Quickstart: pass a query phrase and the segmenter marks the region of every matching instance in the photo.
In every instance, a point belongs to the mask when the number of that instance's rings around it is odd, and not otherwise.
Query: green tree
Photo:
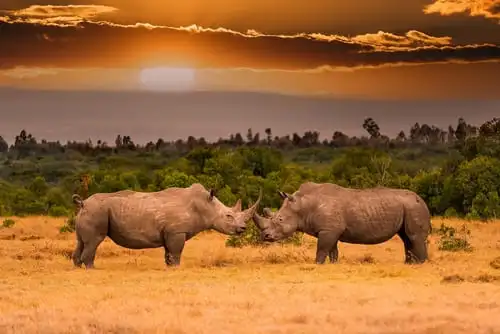
[[[467,214],[473,209],[473,203],[476,199],[476,206],[477,210],[483,210],[483,205],[490,193],[493,194],[499,191],[500,187],[500,160],[493,158],[484,156],[480,156],[470,161],[463,162],[459,167],[456,173],[455,180],[457,189],[462,195],[463,212]]]

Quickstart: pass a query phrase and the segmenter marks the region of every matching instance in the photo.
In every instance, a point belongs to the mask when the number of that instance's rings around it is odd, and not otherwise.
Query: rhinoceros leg
[[[179,266],[182,252],[185,244],[186,238],[186,233],[171,233],[166,235],[165,240],[165,262],[167,266]]]
[[[83,241],[77,231],[76,236],[77,242],[76,247],[72,255],[72,259],[75,267],[81,267],[82,263],[81,256],[84,248],[84,244]]]
[[[407,264],[411,263],[411,255],[410,250],[411,246],[411,242],[408,237],[404,231],[405,230],[402,230],[398,232],[398,235],[402,240],[404,244],[405,259],[405,263]]]
[[[332,231],[322,231],[318,233],[317,249],[316,256],[316,264],[324,264],[326,257],[330,255],[334,247],[337,248],[336,246],[339,238],[339,233]]]
[[[338,260],[338,240],[334,245],[332,249],[331,249],[329,253],[329,257],[330,263],[336,263]]]
[[[88,269],[93,269],[94,267],[94,262],[97,248],[102,242],[105,239],[106,235],[95,235],[92,239],[85,241],[84,242],[84,246],[83,251],[81,256],[81,260],[84,264],[87,270]]]
[[[405,254],[405,263],[407,264],[424,263],[427,259],[427,249],[426,244],[424,239],[417,236],[412,238],[409,237],[403,228],[397,233],[402,240],[404,244]]]
[[[426,241],[423,237],[419,236],[417,236],[411,239],[411,247],[409,251],[411,255],[411,263],[416,263],[418,264],[423,263],[428,259],[427,246]]]

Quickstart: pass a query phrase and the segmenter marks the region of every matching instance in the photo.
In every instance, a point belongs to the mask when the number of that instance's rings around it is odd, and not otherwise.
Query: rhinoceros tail
[[[72,197],[73,203],[77,205],[79,209],[83,207],[84,205],[84,203],[81,197],[77,194],[73,194]]]

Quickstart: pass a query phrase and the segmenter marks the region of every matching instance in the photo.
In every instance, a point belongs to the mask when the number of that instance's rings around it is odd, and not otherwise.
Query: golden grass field
[[[369,246],[340,244],[339,264],[314,265],[315,239],[306,238],[303,246],[283,246],[276,244],[266,247],[225,248],[224,241],[226,237],[215,232],[202,234],[187,242],[179,269],[166,269],[162,249],[140,251],[121,248],[107,239],[97,251],[95,270],[75,269],[69,258],[74,246],[74,234],[60,234],[58,229],[65,220],[43,217],[17,218],[15,226],[0,229],[0,333],[293,333],[500,333],[500,265],[494,261],[500,254],[500,221],[487,223],[469,223],[473,252],[444,252],[438,250],[438,236],[431,235],[429,250],[430,261],[422,265],[404,265],[403,243],[396,237],[386,243]],[[446,224],[456,226],[464,222],[446,219]],[[432,224],[437,228],[443,220],[435,218]]]

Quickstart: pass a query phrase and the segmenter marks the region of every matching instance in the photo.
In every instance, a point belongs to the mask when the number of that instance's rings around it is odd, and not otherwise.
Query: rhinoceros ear
[[[271,209],[266,207],[266,208],[263,209],[263,214],[265,218],[271,218],[273,214],[271,210]]]
[[[282,191],[278,191],[279,194],[282,199],[288,199],[288,200],[293,202],[294,201],[295,201],[294,197]]]
[[[215,195],[215,191],[214,189],[210,189],[209,200],[210,201],[212,201]]]

